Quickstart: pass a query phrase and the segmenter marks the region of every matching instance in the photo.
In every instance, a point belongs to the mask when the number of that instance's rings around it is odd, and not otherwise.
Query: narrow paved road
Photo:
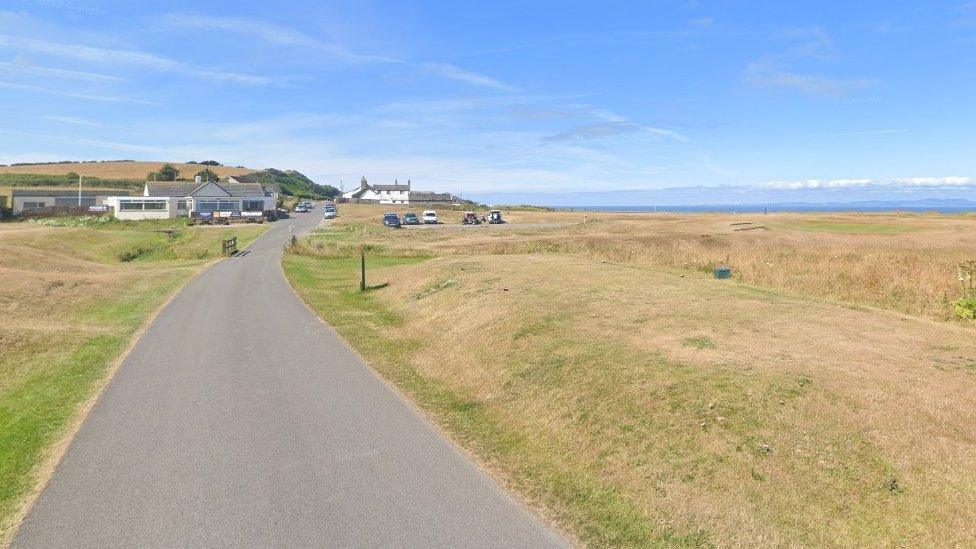
[[[403,546],[540,547],[566,544],[499,487],[383,382],[298,300],[283,277],[279,261],[291,224],[300,232],[319,222],[321,209],[280,222],[251,246],[249,254],[220,262],[188,285],[162,312],[126,360],[87,419],[13,543],[15,547],[138,547]]]

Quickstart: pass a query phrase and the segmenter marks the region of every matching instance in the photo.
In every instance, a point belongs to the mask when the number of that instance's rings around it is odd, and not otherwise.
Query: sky
[[[318,182],[352,188],[362,175],[376,184],[411,179],[415,188],[463,193],[600,191],[734,185],[779,189],[976,187],[976,2],[777,2],[705,1],[581,2],[231,1],[5,0],[0,5],[0,163],[98,159],[217,160],[225,164],[300,170]]]

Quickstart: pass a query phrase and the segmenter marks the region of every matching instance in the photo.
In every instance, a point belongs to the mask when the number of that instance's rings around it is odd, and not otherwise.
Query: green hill
[[[339,190],[329,185],[318,184],[296,170],[279,170],[270,168],[249,175],[255,176],[264,185],[276,185],[280,190],[282,195],[302,198],[317,199],[333,198],[339,195]]]

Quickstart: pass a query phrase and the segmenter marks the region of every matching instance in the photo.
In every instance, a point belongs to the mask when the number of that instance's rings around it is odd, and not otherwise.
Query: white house
[[[142,197],[122,196],[105,198],[105,204],[114,208],[115,216],[120,219],[153,219],[191,216],[195,213],[228,212],[266,212],[275,208],[277,199],[276,192],[256,182],[240,182],[232,178],[225,182],[170,182],[152,181],[146,182]]]
[[[408,204],[410,201],[410,183],[409,179],[406,185],[400,185],[396,179],[393,185],[372,185],[368,184],[366,178],[362,177],[358,188],[342,194],[343,199],[354,202],[361,202],[387,204]]]

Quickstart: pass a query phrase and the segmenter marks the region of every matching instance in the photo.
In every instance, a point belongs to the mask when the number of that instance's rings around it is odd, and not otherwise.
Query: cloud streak
[[[165,57],[133,50],[113,49],[74,44],[67,44],[29,38],[0,34],[0,47],[15,50],[26,51],[78,60],[94,64],[114,66],[121,65],[144,67],[155,70],[180,73],[222,81],[253,85],[265,85],[272,82],[268,77],[231,72],[224,72],[198,67]]]
[[[356,63],[374,63],[408,67],[443,78],[475,86],[515,93],[519,89],[496,78],[461,68],[450,63],[440,62],[415,62],[387,56],[357,53],[335,44],[330,43],[288,27],[271,24],[258,20],[230,17],[213,17],[190,13],[177,12],[164,15],[164,21],[173,27],[242,32],[259,37],[267,43],[283,46],[303,47],[345,62]]]
[[[687,142],[688,138],[682,134],[669,130],[643,125],[628,121],[617,121],[580,125],[564,132],[543,138],[547,141],[553,142],[568,141],[592,140],[631,134],[643,134],[671,139],[681,142]]]
[[[770,87],[796,90],[811,96],[834,97],[843,97],[878,84],[874,79],[858,77],[835,77],[799,71],[793,67],[800,62],[811,61],[827,62],[837,57],[835,45],[829,33],[820,27],[810,28],[786,28],[778,34],[779,38],[793,41],[793,45],[783,52],[765,55],[747,64],[743,73],[743,80],[756,87]]]
[[[102,95],[74,92],[38,86],[17,83],[0,81],[0,88],[22,91],[26,91],[71,98],[104,102],[127,103],[155,106],[162,105],[159,103],[130,97],[111,95]]]
[[[24,72],[41,76],[100,82],[120,82],[126,80],[119,77],[94,73],[75,71],[21,63],[0,62],[0,70]]]

